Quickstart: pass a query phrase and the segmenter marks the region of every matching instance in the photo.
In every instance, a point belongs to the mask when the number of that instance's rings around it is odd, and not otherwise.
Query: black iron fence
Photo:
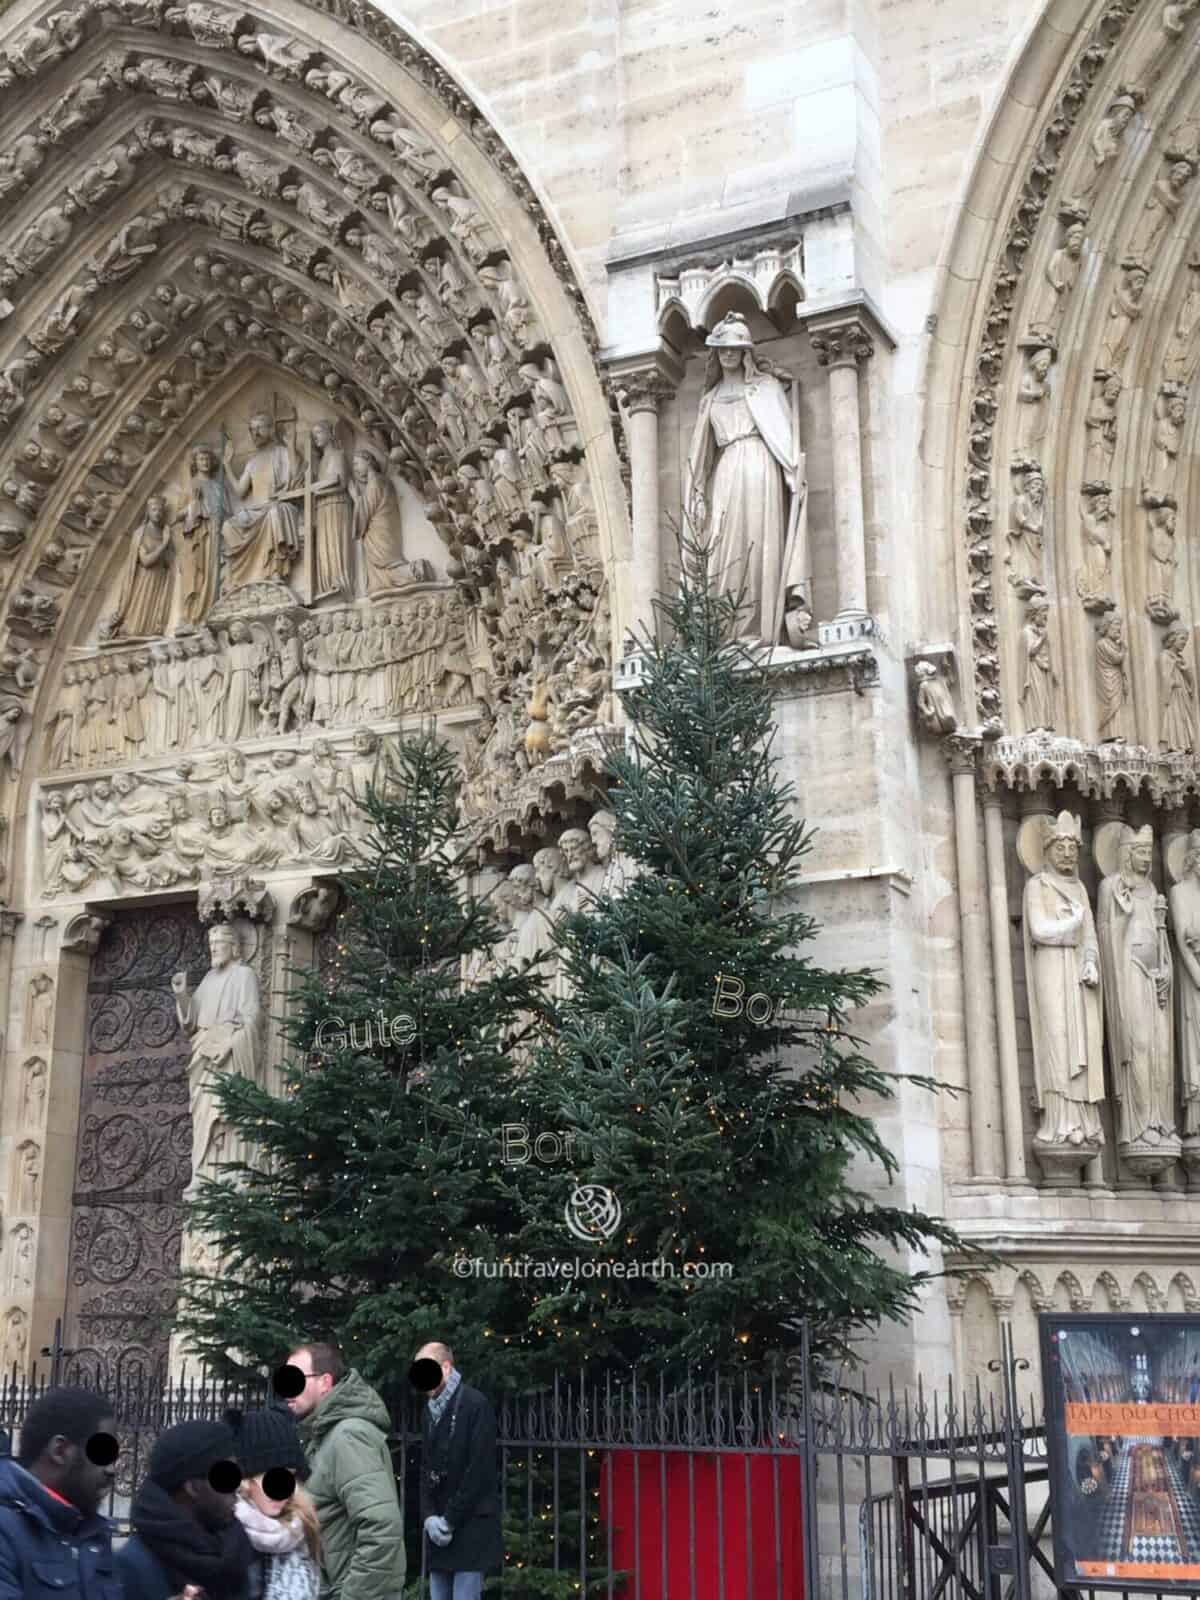
[[[497,1406],[505,1565],[490,1587],[507,1600],[570,1600],[574,1596],[651,1600],[1028,1600],[1054,1593],[1044,1432],[1034,1397],[1018,1398],[1029,1368],[1007,1342],[989,1388],[879,1391],[800,1361],[791,1380],[705,1374],[676,1385],[639,1375],[559,1382],[536,1394],[506,1400]],[[156,1434],[176,1421],[269,1402],[269,1384],[232,1385],[201,1375],[181,1385],[141,1375],[110,1391],[121,1445],[110,1513],[126,1533],[129,1503]],[[411,1391],[384,1394],[392,1417],[391,1449],[406,1516],[411,1596],[425,1593],[419,1508],[420,1415]],[[51,1378],[87,1382],[61,1361],[54,1372],[0,1385],[0,1425],[19,1449],[20,1419]]]

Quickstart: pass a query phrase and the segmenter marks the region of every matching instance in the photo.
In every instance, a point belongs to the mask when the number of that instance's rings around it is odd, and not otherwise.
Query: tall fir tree
[[[819,926],[793,899],[811,836],[779,771],[772,691],[761,654],[738,642],[738,599],[710,585],[704,546],[684,537],[678,590],[660,605],[660,638],[644,640],[644,677],[626,701],[634,723],[625,751],[611,759],[608,804],[617,814],[616,846],[627,865],[622,877],[559,924],[559,953],[571,984],[531,1080],[545,1116],[576,1132],[584,1159],[558,1179],[554,1205],[529,1195],[520,1246],[538,1259],[563,1251],[562,1208],[577,1187],[604,1186],[622,1206],[621,1229],[607,1242],[582,1247],[624,1274],[541,1286],[534,1326],[550,1331],[565,1354],[616,1366],[648,1360],[679,1371],[694,1362],[747,1363],[759,1369],[797,1350],[800,1319],[808,1319],[816,1351],[848,1353],[855,1336],[912,1312],[943,1248],[965,1248],[947,1223],[880,1197],[898,1164],[862,1103],[892,1100],[899,1078],[874,1064],[853,1031],[853,1014],[882,990],[868,969],[825,969],[807,955]],[[730,1276],[684,1276],[686,1263],[728,1263]],[[662,1258],[676,1275],[635,1276],[634,1263]],[[936,1085],[917,1073],[906,1081],[932,1090]]]
[[[276,1097],[240,1073],[222,1076],[215,1089],[222,1118],[246,1146],[247,1160],[227,1164],[189,1207],[189,1225],[210,1237],[224,1263],[218,1278],[186,1273],[176,1322],[193,1350],[218,1373],[276,1361],[300,1337],[337,1339],[354,1365],[375,1382],[402,1378],[413,1351],[429,1338],[451,1337],[466,1369],[511,1386],[534,1374],[525,1295],[511,1282],[454,1275],[455,1259],[504,1255],[538,1175],[501,1164],[502,1124],[531,1121],[529,1090],[513,1064],[542,1011],[541,983],[535,973],[483,966],[502,929],[490,902],[469,891],[473,857],[459,845],[458,760],[453,751],[428,730],[398,743],[394,783],[363,801],[362,867],[340,880],[345,898],[332,969],[298,970],[285,1032],[291,1051],[284,1095]],[[464,963],[477,968],[475,980],[463,984]],[[400,1022],[381,1043],[381,1023]]]

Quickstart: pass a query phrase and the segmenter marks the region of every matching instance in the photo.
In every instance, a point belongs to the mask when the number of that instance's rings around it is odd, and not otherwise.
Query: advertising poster
[[[1056,1576],[1062,1587],[1200,1590],[1200,1318],[1183,1316],[1094,1315],[1046,1313],[1041,1318],[1042,1362]]]

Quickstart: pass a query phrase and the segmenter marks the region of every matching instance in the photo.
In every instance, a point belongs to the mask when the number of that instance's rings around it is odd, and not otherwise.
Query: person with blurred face
[[[501,1568],[503,1557],[497,1462],[497,1424],[492,1404],[481,1391],[465,1383],[454,1361],[453,1351],[442,1341],[432,1341],[417,1351],[410,1376],[414,1385],[427,1396],[422,1416],[421,1511],[425,1541],[425,1564],[429,1573],[431,1600],[480,1600],[485,1575]]]
[[[322,1600],[394,1600],[403,1592],[406,1566],[404,1525],[388,1443],[391,1420],[382,1398],[354,1368],[347,1369],[339,1351],[331,1344],[313,1343],[296,1347],[287,1359],[304,1381],[300,1392],[287,1402],[298,1423],[311,1471],[306,1487],[315,1507],[320,1530],[323,1581]]]
[[[226,1423],[194,1419],[166,1429],[156,1441],[150,1455],[147,1476],[134,1497],[130,1516],[133,1534],[115,1560],[125,1600],[172,1600],[192,1586],[202,1591],[205,1600],[248,1600],[248,1583],[256,1555],[235,1513],[240,1478],[234,1434]]]
[[[0,1460],[0,1600],[17,1600],[33,1594],[53,1593],[67,1600],[121,1600],[114,1562],[111,1525],[100,1509],[111,1492],[115,1473],[116,1425],[109,1399],[93,1390],[60,1386],[49,1390],[31,1407],[21,1427],[17,1458]]]
[[[296,1422],[286,1406],[272,1406],[258,1411],[227,1410],[226,1418],[235,1433],[242,1476],[235,1512],[255,1551],[260,1569],[256,1587],[263,1600],[318,1600],[320,1585],[320,1532],[314,1504],[298,1481],[308,1470]]]

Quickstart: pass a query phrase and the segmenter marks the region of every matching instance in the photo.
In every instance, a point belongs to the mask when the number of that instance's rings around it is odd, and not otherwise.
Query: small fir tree
[[[458,757],[428,731],[398,743],[394,783],[364,800],[362,867],[340,881],[345,895],[332,970],[299,970],[285,1032],[294,1054],[286,1066],[286,1093],[278,1098],[239,1073],[222,1076],[215,1089],[222,1117],[246,1148],[248,1160],[229,1163],[190,1206],[188,1224],[209,1236],[224,1262],[220,1277],[186,1274],[176,1323],[198,1355],[220,1373],[278,1360],[300,1338],[334,1337],[371,1381],[395,1383],[422,1342],[451,1336],[466,1370],[509,1387],[531,1374],[526,1290],[511,1281],[455,1275],[458,1256],[494,1261],[504,1254],[539,1175],[501,1164],[502,1124],[531,1121],[529,1091],[513,1064],[542,1011],[541,982],[532,970],[478,970],[503,931],[489,901],[469,891],[473,859],[458,844]],[[400,1022],[381,1043],[381,1023]],[[475,980],[463,983],[464,965],[477,968]]]

